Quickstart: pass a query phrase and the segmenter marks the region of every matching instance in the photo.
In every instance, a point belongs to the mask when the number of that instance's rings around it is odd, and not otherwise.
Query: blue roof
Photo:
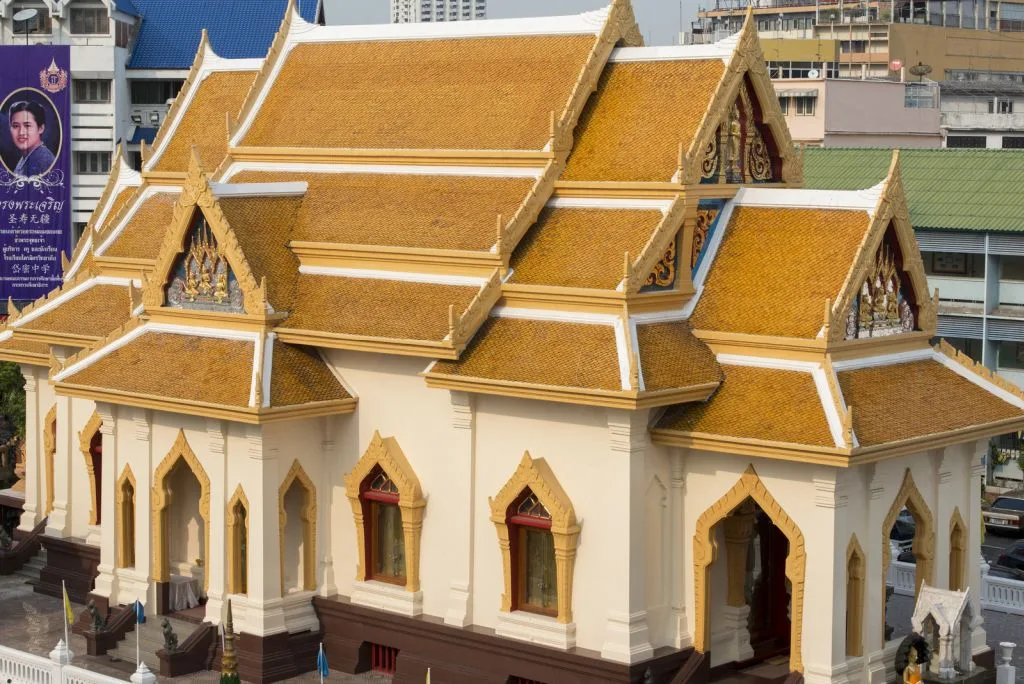
[[[114,0],[114,5],[116,10],[125,14],[136,17],[139,17],[140,15],[132,0]]]
[[[201,36],[201,30],[206,27],[213,51],[225,58],[256,58],[265,56],[282,21],[287,4],[286,0],[159,0],[117,0],[118,4],[133,3],[142,19],[128,69],[188,69],[193,62]],[[316,22],[320,0],[297,0],[300,14],[308,22]]]
[[[153,127],[146,127],[136,126],[128,144],[140,144],[140,142],[144,141],[148,144],[152,144],[155,138],[158,129]]]

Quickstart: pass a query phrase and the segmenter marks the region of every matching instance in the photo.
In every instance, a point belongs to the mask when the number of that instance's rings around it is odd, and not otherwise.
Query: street
[[[1004,535],[988,528],[981,546],[983,556],[990,565],[994,564],[999,555],[1009,546],[1015,541],[1023,537],[1016,535]]]

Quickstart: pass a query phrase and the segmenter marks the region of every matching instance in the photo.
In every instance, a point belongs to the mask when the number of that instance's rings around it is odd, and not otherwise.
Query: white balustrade
[[[897,561],[890,561],[887,576],[887,585],[893,587],[896,595],[915,597],[916,581],[916,565],[912,563]]]
[[[123,684],[124,680],[89,671],[72,665],[62,665],[47,658],[16,650],[11,648],[0,646],[0,681],[8,681],[12,684]]]
[[[1024,615],[1024,581],[985,575],[982,579],[982,587],[981,602],[982,608],[1017,615]]]

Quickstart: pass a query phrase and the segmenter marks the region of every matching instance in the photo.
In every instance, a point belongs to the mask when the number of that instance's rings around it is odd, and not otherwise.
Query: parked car
[[[901,553],[911,549],[916,530],[916,525],[912,515],[905,507],[899,514],[890,532],[890,543]]]
[[[905,550],[898,555],[897,560],[905,563],[916,564],[916,557],[913,550]]]
[[[996,571],[1003,576],[1010,575],[1016,579],[1024,579],[1024,540],[1013,543],[1010,547],[1007,547],[990,568],[990,575],[992,570]]]
[[[1024,529],[1024,499],[1011,497],[999,497],[994,501],[989,509],[981,511],[987,529],[1017,533]]]

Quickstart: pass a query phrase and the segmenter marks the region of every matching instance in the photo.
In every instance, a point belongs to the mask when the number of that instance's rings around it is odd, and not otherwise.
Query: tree
[[[16,479],[14,469],[17,455],[25,436],[25,415],[26,405],[23,376],[18,365],[10,362],[0,362],[0,458],[2,462],[0,469],[0,487],[10,487]]]

